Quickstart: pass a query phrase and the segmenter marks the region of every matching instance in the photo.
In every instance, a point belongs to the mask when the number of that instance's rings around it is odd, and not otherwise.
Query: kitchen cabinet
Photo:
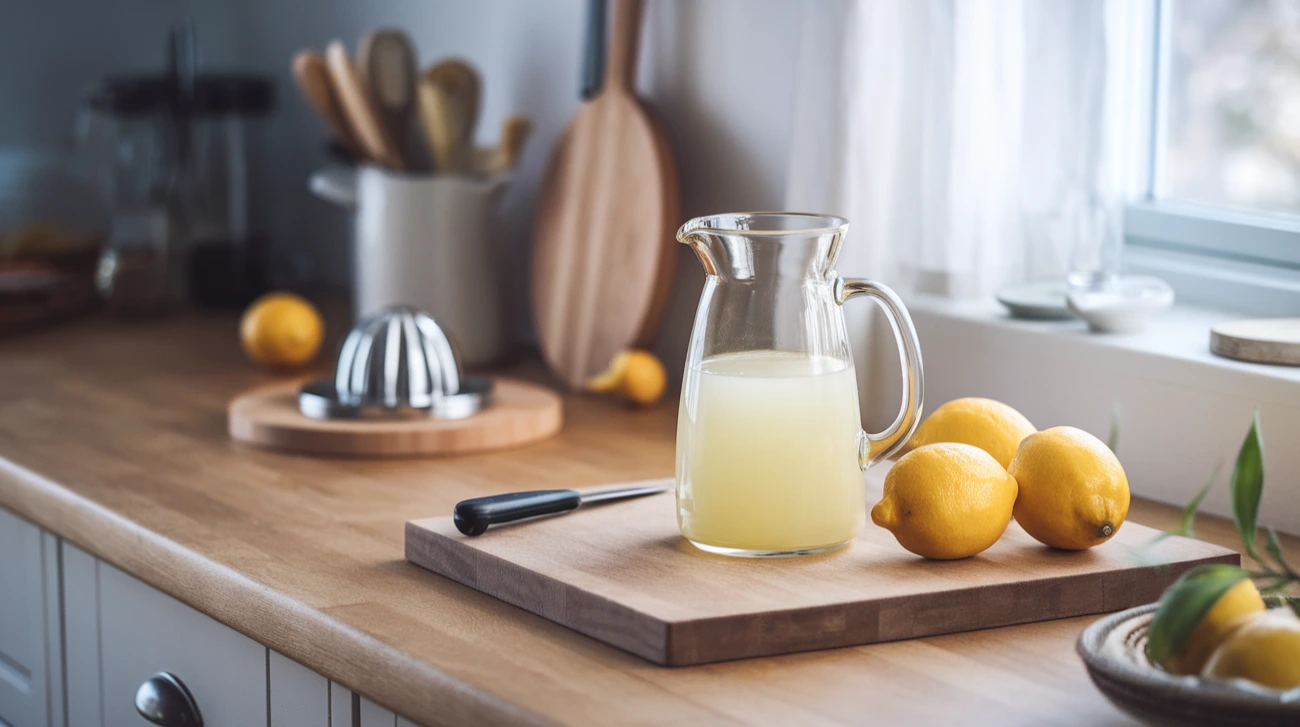
[[[98,565],[101,680],[104,727],[138,727],[142,724],[133,702],[138,688],[157,672],[169,672],[187,688],[196,703],[205,727],[243,727],[268,724],[268,653],[265,647],[102,561]]]
[[[268,677],[270,724],[274,727],[330,727],[330,684],[326,678],[270,649],[268,656]]]
[[[0,508],[0,723],[20,727],[43,727],[63,724],[61,632],[59,628],[58,540],[34,525]]]
[[[0,727],[141,727],[145,722],[137,713],[133,701],[140,684],[159,672],[169,672],[189,690],[207,727],[266,725],[270,727],[356,727],[410,723],[302,665],[233,630],[0,507]]]

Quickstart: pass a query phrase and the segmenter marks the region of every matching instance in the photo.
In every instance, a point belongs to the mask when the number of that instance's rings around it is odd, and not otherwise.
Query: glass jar
[[[196,79],[185,166],[184,205],[187,227],[187,284],[192,301],[203,307],[240,309],[268,289],[266,239],[253,231],[249,214],[248,139],[257,119],[269,112],[273,104],[273,87],[269,79],[260,76],[229,74],[203,74]]]
[[[78,125],[78,137],[83,154],[96,168],[112,212],[107,247],[100,263],[96,284],[111,311],[128,316],[148,315],[161,313],[181,298],[183,278],[179,250],[181,235],[175,191],[177,182],[173,131],[169,119],[172,108],[172,84],[163,76],[130,76],[105,79],[91,94]]]

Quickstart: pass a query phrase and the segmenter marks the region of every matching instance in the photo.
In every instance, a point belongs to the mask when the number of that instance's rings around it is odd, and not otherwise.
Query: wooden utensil
[[[446,173],[459,173],[469,170],[472,143],[480,105],[480,80],[476,71],[466,62],[456,59],[447,59],[431,66],[422,74],[419,87],[420,113],[437,170]]]
[[[671,291],[674,257],[674,231],[679,221],[676,170],[666,137],[633,93],[641,0],[618,0],[615,9],[608,68],[602,90],[582,106],[553,151],[541,190],[534,236],[533,308],[541,349],[548,366],[567,385],[576,389],[589,377],[603,370],[618,351],[654,341]]]
[[[1213,326],[1211,330],[1211,351],[1216,355],[1239,360],[1259,363],[1300,366],[1300,319],[1265,319],[1238,321]]]
[[[462,419],[361,420],[357,419],[322,420],[305,417],[298,408],[298,394],[302,382],[282,382],[250,391],[231,400],[228,411],[228,430],[233,439],[261,447],[331,456],[372,457],[409,457],[485,451],[513,447],[547,438],[557,433],[562,425],[562,402],[557,394],[544,386],[507,378],[496,378],[492,403],[481,412]]]
[[[1105,612],[1153,601],[1185,570],[1200,563],[1240,563],[1239,553],[1211,544],[1178,536],[1150,545],[1159,531],[1128,521],[1111,540],[1086,552],[1067,553],[1043,547],[1014,523],[993,547],[974,558],[951,562],[928,561],[906,552],[887,530],[868,524],[848,547],[835,553],[789,559],[722,558],[696,549],[684,541],[677,528],[673,496],[655,495],[514,526],[495,528],[476,538],[460,534],[451,515],[406,523],[407,560],[660,665],[677,666],[904,639]],[[671,479],[645,482],[671,486]]]
[[[325,59],[321,54],[313,50],[302,50],[295,54],[292,63],[292,74],[300,91],[340,145],[354,157],[363,156],[361,147],[347,121],[336,96]]]
[[[408,37],[399,30],[385,29],[365,34],[358,48],[357,59],[358,69],[379,117],[402,159],[404,168],[413,170],[419,166],[418,152],[412,132],[416,102],[416,54]]]
[[[510,116],[502,122],[501,138],[497,146],[491,147],[480,147],[475,149],[475,157],[473,167],[476,173],[488,177],[493,177],[511,170],[517,163],[523,147],[531,130],[531,119],[526,116]]]
[[[402,163],[393,142],[389,137],[343,43],[335,39],[327,46],[325,57],[330,78],[344,115],[361,146],[365,157],[377,164],[393,169],[402,169]]]

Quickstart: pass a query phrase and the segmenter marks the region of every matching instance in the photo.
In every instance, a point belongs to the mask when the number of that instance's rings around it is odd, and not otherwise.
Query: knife
[[[673,483],[662,483],[653,485],[635,484],[619,488],[581,491],[569,489],[526,491],[470,499],[459,502],[454,508],[453,521],[459,531],[468,536],[479,536],[491,525],[505,523],[538,516],[570,512],[583,505],[621,500],[665,492],[673,489]]]

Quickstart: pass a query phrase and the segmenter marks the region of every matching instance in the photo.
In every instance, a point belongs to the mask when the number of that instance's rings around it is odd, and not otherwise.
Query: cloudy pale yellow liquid
[[[835,547],[851,540],[865,523],[864,481],[856,458],[860,419],[853,366],[832,358],[780,352],[753,352],[708,358],[689,373],[679,416],[677,448],[678,519],[682,533],[694,543],[716,549],[762,553],[794,552]],[[698,387],[692,397],[688,387]]]

